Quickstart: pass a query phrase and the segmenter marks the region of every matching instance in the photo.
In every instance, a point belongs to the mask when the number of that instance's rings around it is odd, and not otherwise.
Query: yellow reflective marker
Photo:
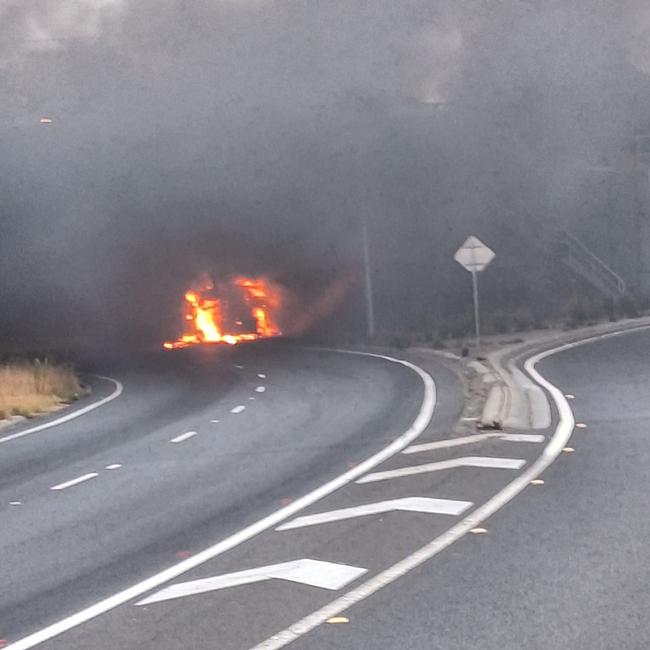
[[[571,447],[566,447],[561,450],[565,453],[571,453],[575,451],[575,449]]]
[[[488,533],[487,529],[481,527],[477,527],[472,529],[469,531],[471,534],[486,534]]]
[[[530,481],[531,485],[542,485],[545,483],[543,479],[534,479]]]
[[[584,423],[578,423],[574,426],[576,426],[576,428],[580,428],[582,429],[587,428],[587,425]]]
[[[334,616],[336,617],[329,618],[326,623],[333,624],[344,624],[349,622],[348,618],[344,616]]]

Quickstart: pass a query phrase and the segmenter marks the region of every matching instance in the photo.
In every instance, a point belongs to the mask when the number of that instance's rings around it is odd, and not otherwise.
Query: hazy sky
[[[269,273],[302,291],[359,268],[359,211],[368,210],[380,316],[388,322],[399,316],[415,323],[445,301],[465,279],[450,258],[453,251],[470,232],[482,236],[498,251],[502,272],[507,275],[514,244],[536,236],[538,220],[555,219],[567,224],[586,210],[583,178],[593,166],[611,164],[649,122],[650,7],[639,0],[607,1],[503,0],[393,1],[149,0],[0,0],[0,143],[0,332],[68,330],[75,323],[85,331],[130,331],[136,336],[161,336],[183,289],[199,271]]]

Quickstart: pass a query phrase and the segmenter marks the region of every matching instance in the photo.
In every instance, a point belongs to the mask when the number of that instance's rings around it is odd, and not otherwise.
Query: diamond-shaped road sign
[[[457,251],[453,258],[466,269],[473,273],[483,271],[495,256],[494,251],[474,236],[470,236]]]

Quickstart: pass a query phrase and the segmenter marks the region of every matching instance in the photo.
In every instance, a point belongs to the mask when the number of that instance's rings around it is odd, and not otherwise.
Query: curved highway
[[[9,644],[170,567],[301,497],[387,446],[411,426],[423,407],[424,384],[416,372],[402,365],[375,357],[302,349],[285,344],[264,343],[233,348],[211,347],[150,356],[113,368],[100,365],[97,370],[123,384],[123,394],[106,405],[70,421],[20,437],[32,424],[0,431],[0,545],[3,560],[0,564],[0,639]],[[448,404],[436,414],[435,426],[442,432],[452,424],[462,407],[461,391],[452,373],[428,361],[441,390],[449,392]],[[116,387],[110,380],[90,377],[94,392],[74,409],[110,395]],[[92,648],[115,647],[108,640],[92,642]],[[121,647],[140,647],[142,642],[134,637]],[[72,640],[62,640],[63,647],[74,647]],[[56,421],[63,413],[45,419]]]
[[[385,359],[270,345],[228,350],[197,350],[123,374],[124,395],[109,405],[60,428],[15,440],[3,449],[3,526],[0,537],[4,555],[0,578],[12,588],[3,592],[2,633],[14,650],[40,646],[58,650],[94,648],[272,650],[288,646],[307,649],[543,649],[645,648],[650,637],[648,580],[650,523],[646,485],[650,423],[650,329],[605,338],[558,352],[538,362],[537,371],[552,384],[558,411],[550,431],[477,432],[458,438],[450,433],[462,410],[462,389],[450,371],[426,358],[413,359],[436,379],[437,401],[431,424],[420,421],[427,388],[420,371]],[[532,485],[528,480],[542,458],[552,462],[559,443],[567,447]],[[51,487],[90,473],[98,475],[54,492]],[[378,462],[366,467],[362,460],[389,447]],[[280,507],[287,514],[258,529],[254,523],[274,517]],[[333,479],[337,489],[319,491],[319,486]],[[303,494],[318,494],[305,503]]]
[[[562,454],[542,476],[543,485],[531,486],[484,524],[488,534],[465,536],[450,548],[395,583],[345,613],[351,619],[344,632],[334,626],[322,626],[295,642],[291,648],[327,650],[342,648],[389,650],[399,647],[414,650],[522,650],[642,650],[650,646],[650,546],[650,498],[647,493],[650,458],[650,329],[604,339],[557,353],[537,365],[540,373],[567,394],[578,425],[569,443],[572,452]]]

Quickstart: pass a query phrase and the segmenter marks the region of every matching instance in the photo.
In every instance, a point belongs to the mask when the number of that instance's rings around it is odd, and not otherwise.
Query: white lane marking
[[[330,590],[339,590],[368,571],[364,568],[304,558],[299,560],[270,565],[223,575],[176,584],[161,590],[135,604],[141,606],[177,598],[189,596],[245,584],[249,584],[274,579],[280,579]]]
[[[254,401],[255,399],[255,397],[254,396],[250,396],[248,399],[250,400],[248,401]]]
[[[545,440],[545,436],[540,434],[506,434],[499,437],[499,439],[510,442],[520,442],[539,443],[543,443]]]
[[[275,529],[281,531],[349,519],[368,515],[398,511],[417,512],[431,514],[459,515],[472,506],[473,502],[423,497],[407,497],[329,511],[300,517],[279,526]]]
[[[104,468],[107,470],[115,470],[121,468],[122,468],[122,464],[116,463],[108,465]]]
[[[246,409],[246,406],[242,405],[239,405],[231,409],[231,413],[236,414],[238,414],[242,412]]]
[[[210,420],[210,422],[215,424],[221,422],[217,419],[214,419]]]
[[[16,439],[47,429],[58,426],[90,412],[110,402],[120,396],[123,390],[123,385],[117,380],[109,377],[98,375],[93,375],[100,379],[112,382],[116,388],[110,395],[97,401],[50,422],[0,438],[0,443],[7,442]]]
[[[194,431],[190,431],[179,435],[175,437],[170,440],[171,443],[180,443],[193,437],[196,436],[198,432]]]
[[[405,454],[411,454],[459,446],[476,443],[491,439],[495,439],[510,442],[520,442],[543,443],[546,436],[539,434],[515,434],[493,433],[484,433],[472,435],[409,446],[400,453]]]
[[[480,419],[479,416],[474,416],[470,417],[462,417],[461,419],[462,421],[471,422],[477,421]]]
[[[256,392],[261,393],[265,392],[266,389],[265,386],[260,386],[262,385],[258,386],[257,385],[256,390],[255,388]]]
[[[92,472],[54,486],[50,487],[50,490],[58,491],[74,486],[91,479],[97,477],[99,474],[95,472]]]
[[[505,458],[485,457],[477,456],[475,457],[462,457],[420,465],[400,468],[368,474],[358,479],[355,483],[360,484],[392,479],[449,469],[453,469],[461,467],[471,467],[497,469],[520,469],[527,462],[523,459]]]
[[[18,506],[22,505],[22,502],[18,501],[13,501],[8,504],[11,506]]]
[[[242,365],[235,365],[235,368],[240,369],[244,369],[244,366]]]
[[[259,374],[258,372],[257,377],[261,379],[266,379],[266,374],[260,373]]]
[[[558,409],[559,419],[555,432],[537,460],[493,497],[451,528],[415,552],[318,610],[250,649],[255,650],[278,650],[290,644],[333,617],[365,599],[427,561],[461,538],[471,530],[498,511],[527,487],[530,481],[536,478],[555,461],[570,438],[574,427],[574,418],[570,406],[560,390],[543,377],[535,368],[537,363],[554,354],[589,343],[620,335],[626,331],[619,331],[563,345],[534,355],[526,360],[524,367],[533,379],[550,393]],[[627,330],[633,332],[649,329],[648,325]]]
[[[418,366],[407,361],[379,354],[345,350],[320,350],[324,351],[377,358],[406,367],[418,374],[424,385],[424,394],[420,409],[410,427],[390,444],[364,461],[309,493],[206,549],[134,585],[12,643],[4,650],[28,650],[123,604],[195,568],[271,528],[317,502],[398,453],[425,431],[432,418],[436,403],[436,388],[432,377]]]

